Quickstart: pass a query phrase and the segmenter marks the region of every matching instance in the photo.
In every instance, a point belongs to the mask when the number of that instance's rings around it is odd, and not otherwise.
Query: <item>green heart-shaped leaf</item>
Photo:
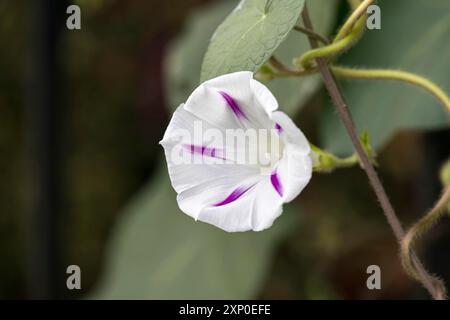
[[[170,46],[168,58],[166,60],[166,88],[169,104],[172,110],[185,101],[190,94],[198,85],[202,60],[212,34],[217,27],[233,9],[238,1],[227,0],[218,2],[197,11],[188,19],[185,30]],[[265,83],[277,99],[281,110],[292,116],[307,102],[320,86],[320,75],[298,78],[278,78]],[[318,32],[325,35],[329,34],[336,21],[337,7],[339,0],[315,0],[309,4],[309,9],[312,19],[316,21],[315,26]],[[300,33],[292,31],[288,35],[286,39],[277,49],[274,54],[288,64],[295,57],[306,51],[310,48],[307,38]]]
[[[269,58],[286,37],[296,23],[304,5],[304,0],[242,0],[239,4],[218,28],[213,35],[203,62],[201,74],[201,82],[228,73],[245,70],[256,72]]]

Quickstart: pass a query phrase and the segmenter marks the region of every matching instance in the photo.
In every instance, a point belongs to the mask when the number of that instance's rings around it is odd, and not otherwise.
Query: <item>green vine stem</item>
[[[333,42],[335,42],[345,38],[352,32],[359,20],[363,20],[365,23],[365,19],[360,19],[366,15],[367,8],[375,2],[375,0],[365,0],[358,4],[359,1],[350,1],[350,5],[355,9],[338,32]]]
[[[322,76],[326,88],[336,108],[336,110],[363,164],[363,168],[378,199],[388,222],[395,236],[400,243],[404,240],[406,235],[380,180],[378,175],[365,152],[361,142],[357,136],[354,123],[344,98],[325,59],[320,57],[316,59],[317,66]],[[434,299],[445,299],[445,293],[442,282],[435,278],[429,275],[415,253],[413,248],[409,247],[408,257],[411,269],[409,271],[414,272],[420,282],[428,291]],[[302,16],[305,27],[313,31],[314,29],[310,19],[306,3],[302,12]],[[317,40],[312,37],[309,37],[310,44],[313,50],[318,47]]]
[[[341,28],[331,44],[327,44],[326,39],[323,37],[314,33],[311,35],[311,30],[301,27],[296,27],[295,29],[304,33],[309,36],[314,36],[317,39],[326,45],[322,47],[310,50],[306,52],[298,58],[294,59],[294,65],[306,69],[310,69],[315,67],[313,62],[318,58],[325,58],[329,59],[337,56],[347,50],[359,40],[364,30],[366,19],[366,11],[368,6],[372,4],[375,0],[366,0],[362,2],[358,0],[351,0],[350,5],[354,10],[348,19]]]
[[[440,178],[444,186],[449,185],[450,185],[450,159],[448,159],[446,163],[443,166],[440,173]],[[450,216],[450,201],[447,206],[447,211]]]
[[[440,87],[428,79],[418,75],[408,72],[398,70],[382,69],[357,69],[334,66],[332,69],[335,75],[339,77],[358,79],[377,80],[393,80],[405,82],[422,88],[430,93],[442,104],[450,115],[450,98]]]
[[[273,56],[269,59],[268,64],[269,69],[270,67],[269,73],[270,72],[272,76],[281,77],[303,76],[310,75],[318,72],[317,71],[316,69],[307,69],[293,67],[286,65],[279,60],[274,56]]]
[[[444,190],[441,197],[430,211],[415,224],[411,227],[401,243],[401,257],[404,268],[411,276],[417,280],[418,276],[419,276],[412,262],[412,252],[418,240],[438,222],[450,207],[450,159],[448,159],[442,167],[440,177],[444,186]],[[442,299],[445,299],[445,288],[443,282],[436,278],[436,285],[441,285]]]
[[[318,154],[318,148],[312,145],[311,146],[311,150],[313,151],[313,155],[317,155],[320,157],[316,160],[313,157],[313,168],[314,172],[323,173],[330,173],[336,169],[343,168],[349,168],[354,166],[359,163],[359,157],[355,154],[345,158],[341,158],[337,157],[332,154],[325,152],[326,157],[322,154]]]
[[[294,30],[295,30],[304,34],[308,36],[314,37],[315,39],[319,41],[325,45],[327,45],[331,42],[323,36],[304,27],[300,26],[294,26]]]
[[[356,10],[360,4],[361,4],[363,0],[347,0],[348,3],[352,10]]]
[[[310,69],[314,67],[313,63],[315,59],[320,58],[325,58],[329,59],[334,57],[342,53],[350,48],[360,37],[364,28],[365,23],[365,19],[360,19],[353,30],[345,37],[334,42],[330,44],[316,49],[312,49],[306,52],[298,58],[294,59],[294,63],[297,67],[301,67],[305,69]]]
[[[359,164],[363,168],[363,164],[360,158],[356,152],[349,156],[344,158],[339,157],[310,143],[311,151],[312,149],[313,169],[315,172],[324,173],[329,173],[336,169],[343,168],[347,168],[352,167]],[[364,130],[360,135],[360,140],[362,144],[364,150],[370,161],[373,165],[377,166],[376,155],[370,143],[369,134]]]
[[[436,84],[430,80],[422,76],[412,73],[400,70],[386,69],[360,69],[338,66],[331,66],[333,73],[338,77],[351,79],[370,80],[388,80],[404,82],[421,88],[425,90],[435,97],[440,104],[444,107],[446,111],[450,114],[450,97]],[[270,63],[272,70],[274,76],[288,77],[309,75],[318,72],[317,68],[313,69],[305,70],[304,69],[287,66],[272,56]]]
[[[355,28],[353,32],[343,39],[332,43],[326,46],[315,49],[310,50],[304,53],[303,55],[296,59],[294,59],[294,65],[305,68],[306,69],[310,69],[314,66],[313,61],[317,58],[325,58],[329,59],[341,53],[349,48],[355,41],[360,31]]]
[[[404,268],[410,276],[419,281],[421,281],[421,277],[417,271],[413,261],[414,257],[413,253],[414,247],[418,239],[435,225],[438,221],[445,213],[450,200],[450,184],[445,188],[441,197],[430,211],[415,224],[411,227],[401,242],[401,259]],[[435,287],[439,287],[440,299],[446,299],[446,291],[443,282],[438,278],[434,276],[431,276]]]
[[[440,176],[441,181],[444,186],[450,184],[450,157],[444,164],[441,169]]]
[[[355,146],[359,154],[363,155],[361,160],[356,154],[342,160],[324,151],[312,146],[313,151],[318,155],[318,161],[315,170],[323,172],[334,168],[352,166],[359,160],[367,164],[368,175],[381,202],[386,215],[401,245],[401,255],[402,263],[407,273],[420,282],[426,287],[435,299],[446,299],[445,287],[442,281],[436,277],[428,274],[414,252],[414,243],[438,221],[446,211],[450,201],[450,183],[444,190],[443,194],[434,207],[405,234],[387,198],[375,172],[371,166],[370,161],[357,138],[353,135]],[[320,40],[314,32],[308,15],[306,7],[302,13],[306,27],[297,30],[308,35],[313,48],[294,60],[295,67],[286,66],[274,57],[270,59],[264,74],[267,78],[279,77],[302,76],[309,75],[320,71],[337,107],[342,106],[340,114],[343,118],[345,124],[350,128],[349,133],[352,133],[352,122],[345,112],[345,104],[334,82],[326,62],[346,50],[357,41],[364,30],[366,9],[376,0],[348,0],[354,10],[348,19],[341,28],[331,44],[320,47],[314,41]],[[444,107],[450,115],[450,98],[439,86],[424,77],[406,71],[383,69],[356,69],[337,66],[331,66],[330,68],[335,76],[353,79],[380,80],[392,80],[405,82],[419,87],[431,93]]]

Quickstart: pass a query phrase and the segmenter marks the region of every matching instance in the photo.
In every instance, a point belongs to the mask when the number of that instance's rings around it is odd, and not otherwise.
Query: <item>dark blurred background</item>
[[[158,145],[174,107],[167,95],[167,56],[173,40],[183,34],[190,14],[214,4],[214,0],[167,0],[163,1],[107,0],[52,1],[48,0],[1,0],[0,5],[0,182],[0,299],[61,298],[85,298],[102,286],[94,297],[124,297],[107,294],[110,286],[102,282],[115,281],[122,269],[118,266],[110,276],[103,277],[116,245],[120,246],[120,236],[113,236],[115,228],[124,221],[128,204],[147,182],[154,181],[156,187],[164,188],[159,177],[168,175],[161,164],[162,150]],[[192,287],[182,288],[169,284],[171,277],[150,286],[155,292],[140,291],[130,297],[150,298],[161,297],[218,297],[286,299],[415,298],[427,297],[426,293],[402,271],[397,255],[398,248],[361,170],[353,167],[327,175],[316,175],[301,197],[292,204],[288,214],[301,216],[300,221],[273,244],[266,268],[251,287],[234,296]],[[440,191],[438,172],[450,149],[450,132],[443,129],[430,132],[406,130],[396,134],[379,151],[380,172],[401,219],[406,226],[416,220],[436,199]],[[450,223],[447,217],[422,242],[421,251],[427,266],[450,284]],[[318,141],[317,120],[327,99],[322,89],[310,96],[295,121],[313,141]],[[382,269],[382,290],[369,291],[366,287],[366,267],[377,263]],[[66,27],[66,7],[73,3],[81,7],[83,29],[70,31]],[[71,264],[79,265],[82,270],[82,290],[66,290],[66,267]],[[346,16],[347,8],[344,1],[339,1],[336,24]],[[159,228],[157,241],[166,242],[167,230]],[[195,222],[183,217],[182,224],[187,226]],[[143,251],[149,245],[144,239],[142,243]],[[226,268],[214,276],[228,273]],[[113,290],[123,292],[118,284]],[[162,203],[160,212],[168,208]],[[169,200],[175,204],[175,194]]]

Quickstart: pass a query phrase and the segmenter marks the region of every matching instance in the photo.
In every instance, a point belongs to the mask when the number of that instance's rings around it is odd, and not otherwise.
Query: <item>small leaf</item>
[[[203,62],[201,74],[201,82],[228,73],[245,70],[255,72],[269,59],[272,54],[283,41],[296,23],[304,5],[304,0],[242,0],[234,10],[216,30],[211,40]]]

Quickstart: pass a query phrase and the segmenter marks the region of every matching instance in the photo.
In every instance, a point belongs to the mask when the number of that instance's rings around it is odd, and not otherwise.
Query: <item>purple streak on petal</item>
[[[183,144],[183,147],[192,154],[199,154],[207,156],[215,157],[216,159],[216,152],[217,152],[216,148],[212,148],[204,146],[202,146],[191,144]]]
[[[283,196],[283,189],[281,183],[277,174],[276,170],[274,170],[271,175],[271,182],[274,188],[281,197]]]
[[[221,91],[219,91],[219,94],[224,98],[228,105],[232,110],[235,115],[239,118],[244,118],[248,120],[248,119],[244,113],[243,112],[241,108],[235,100],[235,99],[225,92]]]
[[[283,131],[283,129],[280,124],[276,123],[275,126],[275,128],[280,135]]]
[[[222,206],[230,203],[233,202],[238,199],[245,193],[254,186],[249,186],[251,187],[239,187],[237,188],[229,195],[222,201],[215,204],[212,206]]]

